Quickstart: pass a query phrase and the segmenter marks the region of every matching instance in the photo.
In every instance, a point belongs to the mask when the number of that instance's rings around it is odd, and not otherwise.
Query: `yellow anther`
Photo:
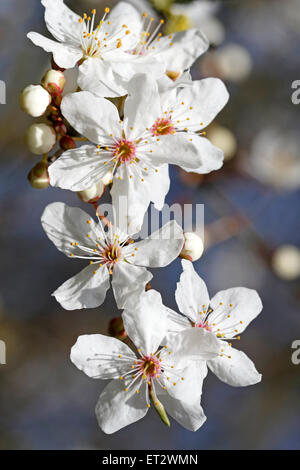
[[[91,220],[87,220],[86,224],[87,222],[87,224],[91,224]]]
[[[124,391],[127,392],[128,390],[128,388],[125,388]]]
[[[94,15],[96,14],[96,9],[94,9],[90,12]]]
[[[122,380],[123,380],[123,376],[120,376],[119,379]]]
[[[160,21],[161,24],[164,24],[165,21],[162,19]]]
[[[122,355],[120,353],[118,357],[121,358],[122,358]]]
[[[109,13],[110,12],[110,8],[108,7],[105,8],[105,13]]]
[[[149,404],[147,404],[147,407],[150,408],[152,406]]]
[[[139,394],[139,390],[137,388],[136,393],[137,394]]]
[[[181,380],[184,381],[184,377],[181,377]]]
[[[176,386],[176,382],[175,383],[174,381],[173,386]]]

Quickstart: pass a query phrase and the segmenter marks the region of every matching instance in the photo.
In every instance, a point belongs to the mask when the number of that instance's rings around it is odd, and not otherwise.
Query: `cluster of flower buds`
[[[58,142],[60,147],[63,151],[76,148],[75,140],[67,134],[68,130],[60,110],[62,96],[66,83],[66,79],[62,70],[58,70],[54,68],[47,71],[43,77],[40,85],[28,85],[22,92],[20,98],[20,104],[23,111],[34,118],[38,118],[47,115],[47,122],[33,123],[27,130],[25,134],[25,142],[31,153],[43,156],[42,160],[34,166],[27,176],[33,188],[42,189],[49,187],[48,166],[48,155],[55,147]]]

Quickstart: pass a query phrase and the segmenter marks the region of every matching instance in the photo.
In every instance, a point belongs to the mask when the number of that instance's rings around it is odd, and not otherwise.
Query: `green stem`
[[[149,395],[155,409],[163,423],[169,427],[170,427],[170,422],[167,414],[164,407],[160,401],[158,400],[156,395],[151,385],[149,385]]]

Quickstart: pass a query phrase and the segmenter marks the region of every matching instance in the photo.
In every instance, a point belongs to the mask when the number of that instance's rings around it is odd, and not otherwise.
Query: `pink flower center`
[[[131,161],[135,159],[136,155],[136,146],[134,142],[126,140],[127,139],[121,139],[116,143],[114,147],[113,156],[117,159],[118,163],[126,163]]]
[[[171,120],[167,118],[158,118],[155,122],[151,129],[152,135],[154,136],[167,135],[171,134],[175,132],[175,128]]]
[[[144,356],[142,360],[143,360],[142,364],[141,365],[141,371],[143,372],[143,376],[149,378],[147,379],[155,378],[160,374],[161,370],[161,364],[159,360],[156,356],[150,355],[152,356]]]
[[[118,262],[121,255],[121,250],[119,246],[113,245],[109,245],[102,251],[101,256],[102,254],[103,263],[108,264],[111,266],[112,265]]]
[[[202,321],[200,321],[196,323],[195,322],[194,327],[201,328],[202,328],[208,331],[212,331],[210,326],[209,325],[207,321],[206,322]]]

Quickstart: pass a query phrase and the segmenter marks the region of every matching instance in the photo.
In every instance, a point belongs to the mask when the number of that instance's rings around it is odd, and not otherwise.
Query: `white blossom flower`
[[[183,71],[190,68],[197,58],[201,56],[208,48],[209,44],[205,36],[197,29],[193,29],[163,36],[160,29],[164,22],[160,20],[157,25],[153,27],[155,20],[146,13],[142,13],[139,25],[135,30],[140,32],[139,37],[134,46],[127,49],[127,55],[121,65],[118,63],[112,66],[108,68],[103,61],[100,69],[99,61],[90,60],[86,60],[80,68],[80,72],[78,82],[82,90],[86,90],[91,92],[98,96],[105,97],[110,97],[124,95],[128,92],[127,83],[137,73],[146,73],[157,79],[163,78],[165,73],[172,78],[180,76]],[[113,86],[112,67],[115,75],[115,82]]]
[[[256,291],[242,287],[238,287],[220,291],[210,300],[206,285],[195,271],[190,261],[182,260],[183,272],[177,285],[176,296],[176,301],[182,316],[168,309],[169,333],[173,334],[183,330],[198,328],[205,330],[211,335],[217,337],[220,344],[221,352],[220,356],[207,361],[207,366],[219,379],[232,386],[247,386],[261,382],[261,375],[257,371],[252,361],[242,352],[232,347],[231,341],[239,339],[239,335],[244,331],[247,326],[262,310],[262,303]]]
[[[103,96],[118,96],[125,93],[121,83],[136,72],[135,67],[131,67],[129,62],[134,61],[134,57],[125,51],[134,48],[138,41],[141,33],[141,25],[140,16],[133,6],[122,1],[110,12],[110,8],[105,8],[104,16],[100,22],[96,24],[96,9],[92,10],[90,17],[86,12],[82,17],[74,13],[64,4],[63,0],[41,0],[45,10],[45,21],[48,29],[56,41],[47,38],[36,32],[29,32],[28,37],[33,43],[47,51],[53,53],[54,60],[60,67],[68,69],[73,67],[77,64],[83,63],[80,77],[88,75],[87,81],[92,84],[96,74],[104,82],[102,88]],[[156,64],[160,71],[161,66]],[[82,86],[81,79],[79,85]]]
[[[206,173],[218,169],[222,166],[223,152],[215,147],[204,137],[195,133],[208,125],[224,105],[228,98],[228,94],[222,82],[217,79],[208,79],[194,83],[190,86],[179,91],[175,89],[160,96],[157,83],[154,79],[144,74],[138,74],[130,82],[128,86],[131,95],[125,100],[124,121],[120,121],[116,107],[106,99],[94,96],[88,92],[80,92],[64,97],[61,107],[63,114],[73,127],[97,146],[86,145],[64,153],[49,169],[51,185],[74,191],[87,189],[111,171],[113,186],[111,192],[114,207],[119,212],[120,196],[126,197],[128,210],[126,222],[129,225],[119,227],[129,233],[134,233],[140,230],[145,213],[151,201],[159,211],[163,206],[165,197],[169,189],[168,163],[174,163],[187,171]]]
[[[162,346],[166,333],[166,312],[158,292],[151,290],[142,296],[134,309],[124,310],[123,317],[125,330],[137,349],[137,354],[124,343],[114,338],[98,334],[80,336],[71,351],[71,361],[90,378],[113,379],[102,392],[96,407],[96,414],[101,429],[108,434],[112,433],[144,417],[152,404],[157,408],[161,402],[168,414],[189,430],[195,431],[203,424],[206,418],[200,404],[203,380],[206,374],[205,360],[215,358],[221,352],[217,339],[204,330],[186,330],[178,334]]]
[[[129,240],[127,235],[110,225],[106,230],[98,216],[98,224],[90,216],[80,209],[67,206],[66,204],[57,202],[47,206],[41,218],[42,225],[48,237],[60,251],[72,258],[86,259],[90,264],[78,274],[68,280],[53,293],[57,301],[67,310],[96,307],[102,304],[110,285],[110,277],[116,301],[119,308],[123,308],[127,300],[132,296],[137,298],[145,289],[145,285],[152,279],[152,274],[145,267],[162,267],[171,263],[181,251],[183,243],[183,235],[181,227],[174,221],[165,224],[159,231],[155,232],[149,237],[139,242],[126,244]]]

